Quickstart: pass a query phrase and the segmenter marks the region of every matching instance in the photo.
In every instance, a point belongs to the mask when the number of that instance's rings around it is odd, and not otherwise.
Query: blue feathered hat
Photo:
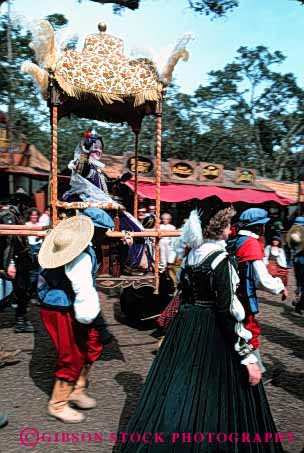
[[[84,209],[83,214],[91,218],[91,219],[96,227],[106,229],[111,229],[114,227],[114,223],[111,217],[103,210],[99,208],[88,208]]]

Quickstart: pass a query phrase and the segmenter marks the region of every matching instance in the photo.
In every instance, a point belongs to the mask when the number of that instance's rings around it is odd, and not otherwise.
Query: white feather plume
[[[165,85],[169,84],[172,78],[172,74],[175,67],[180,58],[184,60],[182,61],[187,61],[189,57],[189,53],[186,47],[189,42],[194,39],[192,33],[185,33],[177,42],[175,45],[170,45],[157,51],[152,48],[137,47],[133,48],[131,53],[132,57],[142,57],[149,58],[154,64],[159,75],[160,79]]]
[[[43,95],[45,96],[47,95],[48,81],[48,72],[44,69],[42,69],[37,65],[31,62],[27,61],[21,64],[21,71],[28,74],[32,76],[36,83],[39,87]]]
[[[29,19],[18,13],[14,12],[12,16],[14,23],[20,26],[21,28],[30,32],[32,36],[32,40],[30,46],[35,52],[38,63],[41,68],[55,70],[56,64],[63,54],[68,43],[72,40],[77,42],[79,36],[67,28],[60,30],[55,33],[52,26],[49,21],[43,20]]]
[[[193,210],[190,215],[182,229],[182,235],[181,233],[180,241],[184,243],[189,248],[193,249],[197,248],[201,246],[203,242],[203,237],[201,225],[200,218],[198,210]]]
[[[160,79],[165,86],[170,84],[172,77],[173,71],[179,59],[181,59],[186,62],[189,58],[189,53],[186,47],[189,42],[194,39],[192,33],[185,33],[178,41],[165,62],[159,73],[160,75]]]
[[[77,34],[72,32],[71,30],[65,28],[65,29],[59,31],[55,33],[56,54],[56,57],[57,61],[63,56],[63,52],[65,51],[67,46],[70,41],[75,41],[77,44],[78,38],[79,38]]]

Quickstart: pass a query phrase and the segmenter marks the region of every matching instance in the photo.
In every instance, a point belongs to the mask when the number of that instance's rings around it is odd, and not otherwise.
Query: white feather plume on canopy
[[[56,66],[56,51],[54,31],[50,23],[46,20],[41,20],[36,22],[36,27],[31,31],[32,35],[32,40],[30,46],[35,52],[36,58],[40,67],[47,69],[55,70]]]
[[[65,28],[56,32],[54,30],[48,20],[30,20],[17,13],[13,13],[13,18],[14,22],[31,33],[32,37],[30,47],[34,50],[36,59],[41,69],[46,69],[55,70],[57,62],[61,57],[68,43],[72,40],[76,42],[78,38],[77,34],[73,33],[69,29]]]
[[[32,36],[30,47],[34,50],[38,65],[29,61],[24,62],[21,67],[22,72],[29,74],[32,76],[41,90],[42,93],[46,98],[48,85],[48,70],[55,71],[58,60],[61,58],[68,43],[72,40],[77,41],[78,37],[66,28],[55,33],[49,21],[45,20],[30,20],[19,14],[15,13],[13,15],[13,19],[16,24],[29,31]]]
[[[192,33],[185,33],[177,42],[175,45],[171,45],[161,49],[158,51],[152,48],[141,48],[137,47],[133,49],[132,56],[136,56],[138,57],[142,56],[150,58],[153,62],[159,75],[160,81],[166,86],[170,84],[172,77],[173,71],[180,58],[184,61],[188,61],[189,57],[189,52],[186,47],[190,41],[194,39]]]

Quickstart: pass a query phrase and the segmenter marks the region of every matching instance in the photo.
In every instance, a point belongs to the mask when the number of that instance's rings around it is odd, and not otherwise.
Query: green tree
[[[240,0],[184,0],[187,5],[195,12],[200,14],[211,15],[214,17],[220,17],[224,16],[239,6]],[[90,0],[102,4],[113,4],[113,9],[115,13],[120,13],[125,9],[137,10],[140,6],[142,0]],[[304,0],[293,0],[298,2],[304,6]]]
[[[277,51],[273,53],[263,46],[259,46],[253,49],[242,47],[238,50],[236,59],[231,63],[226,65],[223,70],[209,72],[209,84],[198,88],[195,94],[198,109],[201,115],[201,127],[206,130],[206,135],[211,144],[209,149],[203,151],[211,159],[215,157],[232,165],[250,165],[259,170],[261,175],[280,178],[287,177],[293,177],[292,164],[295,154],[300,149],[304,134],[304,122],[303,107],[304,95],[303,91],[297,84],[295,78],[292,74],[282,74],[274,70],[273,66],[281,65],[285,58],[281,52]]]
[[[3,15],[0,19],[0,65],[1,79],[0,90],[1,108],[7,110],[11,98],[13,101],[13,106],[11,122],[12,126],[12,141],[17,143],[21,133],[25,134],[32,143],[38,144],[43,148],[47,148],[49,141],[48,135],[42,125],[46,124],[46,116],[47,110],[41,101],[41,97],[38,89],[30,77],[28,77],[20,71],[20,67],[23,61],[30,59],[35,60],[35,56],[29,45],[31,38],[30,34],[24,31],[16,23],[12,28],[11,38],[12,48],[12,57],[11,62],[8,57],[7,46],[7,17]]]
[[[46,16],[46,18],[51,24],[54,30],[56,31],[60,29],[68,24],[68,21],[65,16],[61,14],[56,13],[51,15]]]
[[[13,140],[17,142],[21,134],[25,134],[30,142],[35,144],[48,158],[50,154],[50,136],[49,113],[46,103],[42,98],[39,90],[31,77],[21,72],[20,68],[23,62],[27,60],[35,61],[35,55],[30,46],[31,38],[31,34],[21,28],[18,24],[14,23],[11,33],[12,51],[12,60],[9,62],[7,48],[7,29],[8,23],[7,16],[0,17],[0,65],[1,79],[0,90],[1,108],[8,111],[10,92],[14,102],[13,113],[11,120],[13,131]],[[60,14],[54,14],[47,17],[56,31],[65,26],[68,22],[66,18]],[[63,158],[60,157],[60,162],[70,154],[65,155],[65,150],[72,148],[74,141],[72,140],[71,145],[63,150]],[[74,42],[70,42],[68,47],[73,47]],[[86,127],[87,123],[83,125]]]

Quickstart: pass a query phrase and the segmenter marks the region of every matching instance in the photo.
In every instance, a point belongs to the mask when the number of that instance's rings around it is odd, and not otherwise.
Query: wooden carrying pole
[[[51,105],[51,129],[52,133],[51,142],[51,176],[50,181],[51,203],[51,208],[52,224],[54,228],[57,225],[58,221],[57,209],[58,189],[58,109],[57,105]]]
[[[158,238],[167,237],[178,237],[182,234],[180,230],[167,231],[169,230],[163,230],[145,229],[145,231],[134,232],[132,231],[128,232],[122,231],[114,231],[110,230],[106,231],[105,236],[106,234],[107,237],[119,239],[118,238],[134,237],[160,237]]]
[[[156,216],[155,229],[158,233],[160,229],[160,195],[161,173],[161,148],[162,140],[161,142],[162,126],[162,99],[158,102],[156,114],[157,118],[156,127]],[[160,253],[159,234],[155,241],[155,257],[154,261],[155,275],[155,283],[156,289],[155,293],[158,294],[159,290],[159,267]]]
[[[134,131],[135,135],[135,176],[134,195],[134,199],[133,214],[136,219],[138,215],[138,165],[139,145],[139,132],[140,131],[136,130]]]

